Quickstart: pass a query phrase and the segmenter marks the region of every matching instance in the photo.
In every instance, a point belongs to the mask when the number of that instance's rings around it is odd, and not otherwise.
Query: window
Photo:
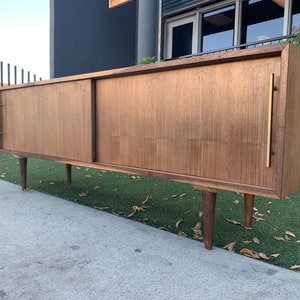
[[[234,30],[235,10],[235,6],[233,5],[228,7],[213,11],[203,14],[202,19],[202,50],[203,52],[219,48],[229,47],[233,45],[234,37]]]
[[[294,29],[300,28],[300,2],[299,0],[295,0],[293,1],[292,10],[292,30],[296,30]]]
[[[211,50],[219,48],[229,47],[234,45],[235,14],[235,0],[226,0],[212,5],[203,9],[197,9],[193,12],[175,17],[166,20],[165,27],[165,40],[164,59],[174,58]]]
[[[193,27],[193,23],[191,22],[185,24],[174,27],[173,28],[172,49],[172,57],[177,57],[187,55],[192,53],[192,47]]]
[[[183,17],[179,19],[172,20],[167,22],[166,39],[166,47],[165,51],[166,53],[165,58],[174,58],[178,57],[192,54],[197,52],[197,38],[196,40],[197,35],[195,31],[197,26],[196,25],[196,15],[191,16]]]
[[[280,0],[251,0],[247,1],[243,1],[242,12],[241,43],[248,43],[267,39],[275,37],[279,37],[283,34],[284,12],[284,1]]]
[[[239,0],[209,1],[210,5],[201,5],[201,1],[195,1],[194,10],[184,15],[178,15],[166,20],[165,25],[165,40],[164,58],[173,58],[197,53],[210,51],[253,42],[261,41],[272,38],[279,38],[285,34],[291,34],[295,28],[300,28],[300,0]]]

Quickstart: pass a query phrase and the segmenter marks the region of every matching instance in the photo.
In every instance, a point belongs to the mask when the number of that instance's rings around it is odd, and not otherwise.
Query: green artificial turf
[[[75,166],[72,167],[72,183],[68,184],[65,179],[65,164],[37,159],[28,159],[28,171],[27,184],[28,188],[62,198],[124,217],[191,238],[195,236],[193,229],[198,222],[202,222],[201,192],[194,189],[192,185],[165,180],[134,175]],[[255,215],[258,220],[253,220],[253,230],[248,230],[243,227],[244,210],[243,195],[228,191],[218,192],[215,220],[214,247],[223,247],[231,243],[236,242],[233,251],[240,253],[241,249],[246,248],[256,253],[253,257],[265,256],[270,259],[257,258],[278,266],[299,271],[300,259],[300,192],[294,194],[283,200],[260,197],[255,197]],[[20,184],[20,179],[18,159],[6,153],[0,153],[0,178],[13,183]],[[196,237],[201,240],[202,236],[198,231]]]

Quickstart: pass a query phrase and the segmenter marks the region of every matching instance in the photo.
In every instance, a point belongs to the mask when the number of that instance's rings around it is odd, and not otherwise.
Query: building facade
[[[293,33],[294,28],[299,27],[300,23],[300,1],[292,0],[236,0],[214,1],[204,0],[200,1],[184,0],[178,1],[162,0],[162,9],[163,36],[161,49],[162,49],[162,58],[165,59],[187,55],[206,52],[224,48],[237,46],[285,36]]]
[[[51,46],[50,53],[51,77],[57,77],[129,66],[137,64],[142,57],[155,56],[157,61],[198,54],[226,48],[241,48],[245,45],[253,44],[280,38],[292,34],[294,30],[300,26],[300,1],[294,0],[162,0],[132,0],[114,8],[109,8],[109,0],[50,0],[51,22]]]
[[[123,67],[134,65],[140,57],[150,56],[156,52],[157,13],[158,9],[158,4],[157,0],[134,0],[125,5],[119,6],[115,8],[109,8],[109,0],[50,0],[50,68],[51,78],[77,74]]]

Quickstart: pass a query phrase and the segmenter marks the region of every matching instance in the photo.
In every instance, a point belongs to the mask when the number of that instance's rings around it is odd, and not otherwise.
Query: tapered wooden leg
[[[244,194],[244,212],[245,226],[247,229],[251,229],[252,227],[252,216],[254,204],[254,195],[248,194]]]
[[[212,249],[213,239],[214,225],[215,211],[216,201],[216,197],[217,193],[208,191],[202,191],[202,200],[203,212],[204,232],[204,237],[205,249],[210,250]]]
[[[23,191],[26,191],[27,187],[27,158],[25,157],[20,157],[19,159],[19,163],[21,179],[21,186]]]
[[[67,182],[70,183],[72,182],[72,165],[70,164],[65,164],[66,168],[66,174]]]

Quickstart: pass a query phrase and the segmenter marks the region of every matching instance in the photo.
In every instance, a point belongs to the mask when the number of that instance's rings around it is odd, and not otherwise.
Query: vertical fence
[[[9,63],[5,64],[1,61],[0,62],[0,87],[7,85],[17,84],[26,83],[37,81],[37,77],[36,74],[31,75],[30,71],[26,71],[23,69],[18,69],[17,66],[14,66],[13,69]],[[38,80],[42,80],[41,76]]]

